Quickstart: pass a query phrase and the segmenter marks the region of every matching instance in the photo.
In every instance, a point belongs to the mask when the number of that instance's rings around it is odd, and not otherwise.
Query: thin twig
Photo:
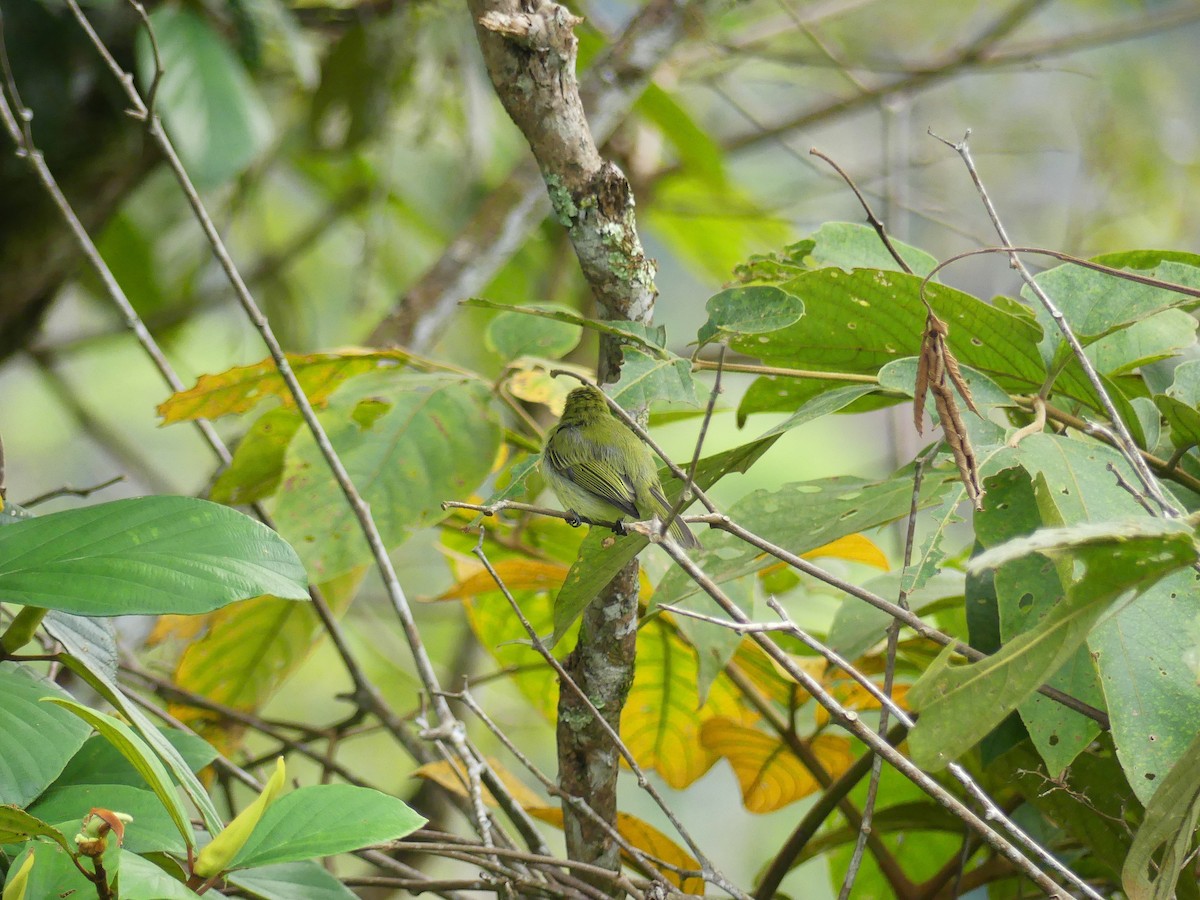
[[[693,455],[684,484],[678,499],[663,522],[661,527],[665,533],[685,507],[691,502],[693,489],[695,485],[695,477],[707,432],[711,422],[718,396],[722,393],[722,367],[728,345],[722,344],[720,349],[715,379],[711,390],[699,433],[696,440]]]
[[[97,484],[88,487],[80,488],[69,486],[63,486],[44,493],[24,502],[18,505],[27,508],[32,508],[50,500],[68,496],[74,497],[85,498],[125,480],[125,475],[119,474]]]
[[[866,213],[868,224],[875,230],[888,252],[903,271],[909,274],[914,274],[911,268],[894,246],[883,222],[877,217],[859,188],[842,167],[829,156],[814,147],[808,153],[821,159],[831,166],[846,183],[853,192]]]

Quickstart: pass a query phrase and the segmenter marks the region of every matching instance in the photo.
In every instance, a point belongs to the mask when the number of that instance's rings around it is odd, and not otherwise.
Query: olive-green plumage
[[[613,416],[601,392],[590,385],[575,389],[569,394],[560,421],[547,433],[541,467],[545,478],[563,506],[578,517],[595,522],[618,522],[627,520],[665,519],[670,511],[651,451],[623,422]],[[686,549],[700,546],[695,537],[683,522],[676,518],[668,531]]]

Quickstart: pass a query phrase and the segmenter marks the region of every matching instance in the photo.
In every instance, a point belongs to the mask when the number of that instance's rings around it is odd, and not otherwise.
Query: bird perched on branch
[[[548,483],[561,503],[576,520],[573,525],[585,520],[591,523],[620,523],[627,519],[638,521],[657,517],[664,522],[672,509],[665,496],[652,453],[627,425],[612,414],[603,394],[595,387],[583,386],[570,391],[560,421],[548,432],[543,450],[541,468]],[[697,548],[700,542],[677,516],[668,529],[670,534],[684,548]]]

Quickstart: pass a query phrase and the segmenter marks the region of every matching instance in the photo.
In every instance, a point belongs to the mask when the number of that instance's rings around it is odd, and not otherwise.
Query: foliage
[[[1036,276],[1084,347],[1081,360],[1029,285],[1004,292],[947,285],[939,241],[884,244],[875,228],[833,220],[800,239],[767,213],[780,186],[750,191],[728,148],[746,145],[693,112],[696,85],[727,63],[718,55],[630,96],[632,123],[609,146],[631,173],[649,246],[713,285],[705,306],[663,303],[662,326],[607,319],[569,266],[557,225],[526,239],[512,198],[495,244],[470,244],[477,188],[493,189],[524,144],[484,125],[478,71],[458,58],[466,34],[428,5],[349,25],[337,10],[257,2],[155,7],[140,43],[140,78],[205,200],[225,201],[230,243],[262,252],[246,266],[305,397],[295,397],[272,356],[234,366],[216,332],[231,325],[193,242],[195,226],[153,176],[100,234],[102,254],[182,356],[203,343],[195,387],[128,403],[172,425],[239,434],[233,454],[215,469],[188,458],[171,467],[209,500],[155,494],[34,515],[11,503],[0,510],[0,866],[5,900],[61,895],[171,899],[221,891],[262,898],[350,897],[354,865],[316,862],[409,836],[437,809],[407,805],[412,775],[458,806],[481,840],[430,833],[445,855],[497,873],[470,883],[479,889],[562,867],[545,848],[548,830],[572,827],[545,769],[567,662],[585,610],[630,560],[640,561],[635,664],[618,736],[635,781],[748,834],[766,865],[737,888],[772,895],[794,866],[821,858],[835,885],[855,869],[862,809],[875,804],[855,896],[943,896],[953,881],[1003,897],[1026,894],[1037,867],[1016,865],[965,828],[977,785],[994,799],[984,831],[1008,813],[1037,844],[1104,895],[1193,898],[1200,773],[1195,759],[1200,663],[1200,363],[1195,358],[1200,257],[1183,251],[1131,250],[1053,266]],[[649,412],[650,435],[686,448],[660,474],[672,503],[682,496],[703,546],[674,564],[652,527],[577,530],[541,509],[540,438],[578,375],[591,376],[600,339],[619,347],[619,378],[605,388],[617,408]],[[611,825],[630,878],[659,877],[689,896],[730,887],[694,836],[630,802]],[[839,452],[909,402],[929,439],[868,474],[845,474]],[[870,729],[883,729],[885,691],[893,744],[936,780],[915,784],[892,759],[868,790]],[[794,449],[798,435],[846,433],[828,454],[840,473],[814,478]],[[404,349],[357,346],[403,290]],[[966,44],[954,62],[911,70],[933,80],[989,57]],[[160,616],[149,639],[117,638],[116,617]],[[609,43],[591,23],[578,26],[584,63],[604,59]],[[498,833],[513,826],[530,849],[529,871],[511,864]],[[426,301],[443,276],[463,296],[458,307]],[[787,61],[795,49],[754,38],[747,52]],[[641,171],[647,133],[663,155],[653,173]],[[784,840],[767,816],[782,810],[794,832]],[[455,721],[440,719],[447,693],[458,689]],[[834,29],[853,50],[866,38],[842,24]],[[521,192],[519,171],[488,202]],[[287,771],[321,782],[287,790]],[[407,291],[444,244],[449,254]],[[395,876],[396,890],[437,889]],[[360,497],[330,475],[334,459]]]

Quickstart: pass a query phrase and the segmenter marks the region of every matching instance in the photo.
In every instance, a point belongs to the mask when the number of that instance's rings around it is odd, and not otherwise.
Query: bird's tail
[[[695,549],[701,546],[694,534],[678,515],[671,523],[668,532],[684,549]],[[657,509],[656,514],[663,522],[669,516],[672,506],[658,488],[654,487],[650,491]]]

